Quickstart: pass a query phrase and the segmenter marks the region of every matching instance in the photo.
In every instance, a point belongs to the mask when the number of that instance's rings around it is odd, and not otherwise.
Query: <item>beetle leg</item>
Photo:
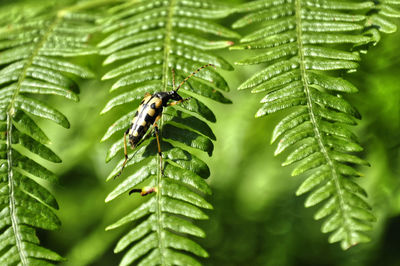
[[[162,159],[162,154],[160,142],[159,135],[159,130],[157,122],[161,118],[161,114],[157,116],[153,124],[154,132],[156,135],[158,151],[158,153],[160,157],[160,167],[161,173],[163,176]]]
[[[114,179],[120,176],[121,175],[124,168],[128,160],[127,147],[126,137],[129,132],[129,127],[124,134],[124,153],[125,159],[122,165],[120,172],[115,176],[114,175]]]
[[[159,130],[157,122],[160,119],[161,115],[160,115],[158,116],[157,116],[154,123],[153,124],[154,134],[155,132],[157,142],[158,154],[160,158],[160,170],[162,175],[163,175],[162,160],[162,154],[159,136]],[[133,193],[140,193],[142,197],[152,193],[157,191],[158,190],[154,187],[146,187],[148,188],[138,189],[133,189],[129,191],[129,195],[131,195]]]
[[[193,97],[188,97],[186,98],[185,98],[181,100],[172,102],[167,105],[168,106],[173,106],[189,100]]]
[[[159,135],[159,129],[157,124],[156,121],[153,125],[155,134],[156,134],[157,145],[158,149],[158,154],[160,158],[160,166],[161,174],[163,174],[162,161],[162,154],[160,142]]]
[[[145,196],[152,193],[157,191],[158,190],[154,187],[145,187],[147,188],[139,189],[134,189],[130,190],[129,195],[133,194],[134,193],[140,193],[141,196]]]

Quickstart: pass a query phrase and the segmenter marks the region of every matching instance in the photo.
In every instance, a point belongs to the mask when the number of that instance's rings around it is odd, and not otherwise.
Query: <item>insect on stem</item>
[[[148,133],[148,129],[152,126],[157,139],[157,147],[160,158],[160,172],[163,173],[162,157],[161,144],[160,146],[161,139],[159,134],[159,130],[156,122],[161,118],[163,110],[166,107],[173,106],[189,100],[191,99],[191,97],[183,98],[178,94],[178,91],[185,82],[203,69],[210,66],[217,68],[212,64],[207,64],[197,69],[189,75],[176,87],[175,80],[175,70],[172,68],[172,75],[173,91],[157,92],[153,94],[146,93],[129,127],[124,134],[124,151],[125,159],[119,172],[114,178],[115,179],[121,175],[127,163],[134,157],[138,150],[129,158],[128,158],[126,137],[129,136],[129,143],[132,149],[136,149],[144,140]],[[137,189],[133,189],[128,193],[140,192],[142,196],[149,194],[155,191],[154,189],[145,190]]]

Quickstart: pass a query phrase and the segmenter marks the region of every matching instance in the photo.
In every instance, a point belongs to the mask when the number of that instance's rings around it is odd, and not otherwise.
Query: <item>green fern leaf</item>
[[[353,47],[368,45],[374,41],[370,32],[361,33],[365,27],[371,25],[371,18],[366,15],[376,7],[373,1],[332,1],[318,0],[306,1],[302,0],[284,1],[258,0],[241,5],[236,11],[248,13],[232,24],[235,29],[253,25],[252,31],[241,39],[241,43],[230,49],[250,49],[260,51],[256,55],[239,61],[240,65],[267,63],[266,67],[243,83],[238,89],[251,89],[253,93],[265,92],[266,96],[261,100],[262,105],[255,117],[260,117],[287,109],[288,115],[279,122],[273,133],[272,142],[279,141],[274,155],[290,152],[283,165],[297,164],[291,174],[295,176],[307,172],[309,176],[297,190],[297,195],[311,192],[304,205],[308,207],[324,203],[316,214],[315,219],[326,218],[321,231],[330,234],[329,242],[340,242],[342,248],[346,249],[359,243],[370,241],[364,232],[371,229],[372,223],[375,219],[365,198],[367,193],[352,180],[361,175],[354,166],[369,164],[351,153],[362,150],[355,135],[348,129],[348,125],[354,125],[356,119],[360,119],[359,112],[338,93],[355,93],[358,89],[342,78],[335,77],[338,73],[356,71],[360,57],[358,51],[348,51]],[[395,10],[384,7],[387,13],[395,14]]]
[[[46,188],[39,184],[39,180],[44,180],[52,184],[57,183],[57,177],[34,160],[33,153],[50,162],[60,163],[61,159],[47,146],[50,140],[31,117],[39,117],[50,120],[66,128],[70,127],[69,122],[63,114],[43,101],[33,96],[55,95],[78,102],[78,97],[72,89],[76,86],[71,77],[87,78],[94,76],[88,69],[68,61],[64,58],[97,52],[85,43],[89,40],[89,29],[94,27],[90,23],[74,18],[67,10],[57,13],[51,5],[44,4],[41,8],[29,8],[16,4],[13,15],[1,22],[0,27],[0,141],[0,227],[1,231],[0,240],[0,265],[51,265],[55,262],[64,260],[61,256],[50,250],[40,246],[39,240],[36,236],[35,228],[50,230],[58,229],[61,223],[53,211],[59,208],[55,198]],[[83,26],[77,28],[78,23]]]
[[[208,219],[202,209],[212,209],[211,205],[201,195],[212,193],[204,179],[211,175],[208,166],[195,155],[197,150],[212,154],[213,150],[213,142],[216,138],[208,124],[216,121],[213,112],[197,98],[197,94],[221,103],[231,103],[221,92],[230,90],[220,73],[207,67],[185,83],[179,92],[182,97],[192,96],[192,99],[180,105],[165,108],[160,125],[161,139],[161,147],[165,163],[163,175],[159,170],[159,165],[156,140],[152,136],[136,149],[126,168],[134,169],[133,174],[125,178],[106,198],[106,203],[145,183],[149,187],[154,187],[156,192],[149,195],[150,199],[106,229],[110,230],[132,222],[137,225],[119,241],[114,251],[119,252],[128,250],[121,261],[121,265],[126,265],[136,262],[140,265],[200,265],[197,261],[188,254],[204,257],[208,256],[207,252],[187,236],[205,237],[204,231],[191,223],[188,219]],[[108,34],[99,44],[102,54],[107,56],[103,65],[113,64],[111,69],[103,76],[103,80],[114,79],[110,92],[123,91],[108,102],[101,113],[106,113],[117,106],[132,103],[136,108],[146,92],[150,93],[172,90],[171,69],[175,69],[177,82],[201,66],[210,63],[222,69],[233,70],[232,66],[222,58],[212,54],[208,50],[219,49],[232,45],[229,41],[209,41],[200,36],[207,34],[228,38],[239,37],[236,33],[209,20],[211,18],[223,18],[232,12],[230,8],[212,1],[195,1],[171,0],[169,1],[129,1],[110,7],[104,19],[100,20],[104,32]],[[124,115],[109,127],[102,141],[109,139],[117,133],[119,137],[109,150],[107,156],[107,162],[123,152],[123,133],[128,127],[136,111],[134,107],[132,112]],[[110,174],[108,181],[120,171],[123,159]]]
[[[380,32],[387,33],[393,33],[397,31],[397,25],[390,20],[393,18],[400,18],[400,10],[396,9],[395,6],[400,6],[400,1],[385,0],[381,0],[383,1],[376,2],[375,8],[375,12],[371,12],[371,14],[366,21],[365,26],[371,28],[370,31],[372,36],[379,36],[379,34],[375,34],[371,32],[375,30],[374,28],[377,27]],[[375,43],[379,41],[379,37],[375,37]]]

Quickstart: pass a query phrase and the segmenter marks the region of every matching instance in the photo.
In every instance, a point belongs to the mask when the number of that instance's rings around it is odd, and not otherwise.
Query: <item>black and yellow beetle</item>
[[[216,67],[212,64],[208,64],[199,68],[188,76],[175,88],[175,73],[172,69],[173,85],[173,90],[165,92],[157,92],[153,94],[146,93],[129,127],[124,134],[124,150],[125,160],[119,173],[114,177],[118,177],[122,172],[128,160],[126,136],[129,136],[129,143],[132,149],[134,149],[139,146],[150,126],[153,126],[157,141],[158,151],[160,158],[160,168],[162,172],[162,153],[160,143],[158,126],[157,121],[161,118],[164,107],[172,106],[181,103],[190,99],[190,97],[186,98],[182,98],[178,93],[178,91],[183,84],[190,78],[196,74],[196,73],[205,68],[211,66]],[[135,189],[130,192],[140,192],[143,195],[149,194],[142,191],[142,190]]]

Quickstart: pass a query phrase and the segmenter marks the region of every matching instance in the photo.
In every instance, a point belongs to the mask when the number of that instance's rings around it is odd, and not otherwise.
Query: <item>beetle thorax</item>
[[[162,100],[162,104],[165,108],[167,106],[169,101],[172,100],[177,101],[182,100],[182,98],[176,91],[172,90],[173,91],[163,92],[159,92],[154,95]]]

